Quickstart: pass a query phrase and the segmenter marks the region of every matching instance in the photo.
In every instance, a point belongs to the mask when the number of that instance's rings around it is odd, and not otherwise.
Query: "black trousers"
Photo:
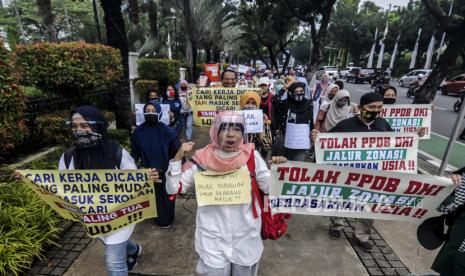
[[[158,225],[162,227],[164,226],[168,226],[172,224],[174,220],[175,206],[175,200],[170,200],[170,195],[167,193],[165,184],[166,180],[163,176],[162,184],[157,184],[155,189],[156,197],[157,217],[155,220]]]

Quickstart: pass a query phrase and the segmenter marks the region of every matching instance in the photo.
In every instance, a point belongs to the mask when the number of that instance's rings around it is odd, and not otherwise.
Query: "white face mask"
[[[243,108],[243,110],[253,110],[257,109],[256,105],[250,104],[246,104]]]

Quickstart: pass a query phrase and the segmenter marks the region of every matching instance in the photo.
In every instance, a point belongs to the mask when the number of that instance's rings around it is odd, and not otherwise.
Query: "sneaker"
[[[162,229],[170,229],[172,226],[172,224],[168,224],[170,225],[162,226],[158,226]]]
[[[365,251],[369,252],[370,251],[373,249],[373,244],[369,241],[361,241],[354,236],[353,237],[360,247],[361,248]]]
[[[137,249],[136,253],[131,254],[127,254],[127,258],[126,263],[127,263],[128,271],[131,271],[136,265],[137,267],[138,261],[138,256],[141,254],[142,248],[141,246],[137,244]]]
[[[341,238],[341,230],[331,229],[329,229],[328,233],[330,238],[337,240]]]

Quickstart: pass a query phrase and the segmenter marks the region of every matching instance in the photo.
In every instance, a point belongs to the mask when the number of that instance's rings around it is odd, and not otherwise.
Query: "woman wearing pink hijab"
[[[261,221],[260,214],[255,219],[252,210],[252,204],[259,208],[257,202],[251,200],[244,204],[238,204],[208,205],[198,206],[196,217],[195,248],[200,257],[196,270],[198,275],[256,275],[263,248],[261,233]],[[239,180],[251,189],[251,183],[247,163],[253,152],[255,167],[255,176],[260,190],[267,194],[270,181],[270,172],[265,162],[254,148],[254,144],[243,144],[244,138],[245,122],[243,117],[238,113],[229,111],[220,113],[216,116],[210,130],[211,143],[205,147],[195,152],[192,159],[182,166],[182,159],[194,148],[194,143],[190,142],[184,143],[174,158],[170,162],[170,166],[166,175],[167,179],[166,188],[169,194],[186,193],[196,185],[203,183],[195,183],[202,171],[221,173],[230,173],[231,171],[246,170],[248,179]],[[288,161],[283,157],[272,157],[274,163],[282,163]]]

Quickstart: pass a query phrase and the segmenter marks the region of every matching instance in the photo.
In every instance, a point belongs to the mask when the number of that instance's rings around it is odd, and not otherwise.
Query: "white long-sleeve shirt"
[[[132,224],[117,231],[105,236],[99,237],[105,244],[116,244],[124,242],[128,240],[133,232],[135,224]],[[120,165],[120,170],[129,170],[138,169],[133,159],[128,152],[124,149],[122,149],[122,157]],[[64,157],[64,153],[60,159],[58,169],[61,170],[74,170],[74,160],[75,159],[71,158],[69,168],[66,168]]]
[[[263,249],[263,245],[261,235],[261,218],[254,218],[252,211],[252,203],[246,204],[198,206],[196,217],[195,246],[196,250],[203,262],[209,266],[216,268],[223,268],[228,262],[244,266],[250,266],[258,262],[261,256]],[[180,189],[182,194],[187,192],[194,187],[194,176],[199,171],[198,167],[194,165],[183,173],[181,169],[181,161],[171,161],[169,168],[166,174],[166,186],[168,194],[176,194]],[[260,157],[259,153],[255,150],[255,171],[256,177],[259,187],[263,192],[268,193],[270,177],[270,172],[267,167],[265,161]],[[260,216],[260,209],[257,201],[255,202],[258,215]],[[241,169],[248,170],[246,163]]]

